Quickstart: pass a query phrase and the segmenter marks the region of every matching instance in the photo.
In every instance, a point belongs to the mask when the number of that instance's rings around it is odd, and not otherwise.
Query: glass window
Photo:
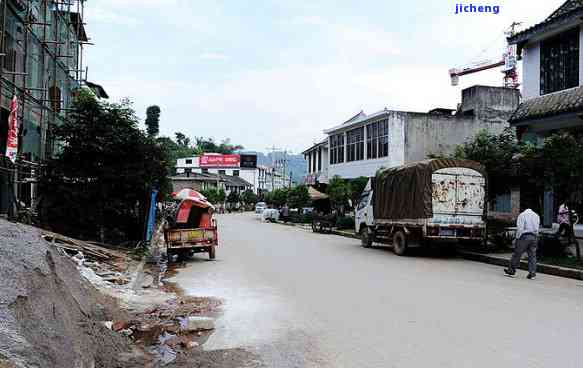
[[[344,163],[344,134],[338,134],[330,136],[330,164]]]
[[[579,84],[579,38],[580,33],[579,28],[562,33],[562,34],[541,42],[540,57],[540,94],[542,95],[578,86]]]
[[[192,159],[186,159],[186,164],[192,164]]]
[[[373,159],[380,158],[388,156],[388,119],[383,119],[367,125],[367,159]]]
[[[204,174],[208,174],[209,173],[209,169],[207,168],[202,168],[202,173]]]
[[[356,161],[364,159],[364,127],[347,131],[347,161],[349,162]]]
[[[218,174],[221,175],[226,175],[226,171],[224,170],[218,170]]]
[[[240,171],[238,170],[233,170],[233,176],[237,176],[237,178],[240,174]]]

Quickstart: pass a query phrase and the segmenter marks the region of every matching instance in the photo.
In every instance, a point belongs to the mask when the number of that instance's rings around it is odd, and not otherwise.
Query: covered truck
[[[218,233],[216,221],[213,217],[214,207],[205,197],[198,192],[191,189],[184,189],[177,194],[175,198],[179,203],[176,211],[168,226],[165,230],[165,238],[168,255],[174,254],[185,255],[195,253],[205,252],[209,254],[210,260],[215,259],[216,249],[218,245]]]
[[[361,196],[355,215],[355,231],[360,235],[363,247],[370,247],[375,242],[393,245],[394,252],[399,255],[404,255],[410,247],[431,243],[438,244],[453,244],[464,242],[485,243],[486,231],[486,184],[487,176],[483,166],[473,161],[448,159],[432,159],[413,163],[379,171],[376,176],[370,179],[367,186]]]

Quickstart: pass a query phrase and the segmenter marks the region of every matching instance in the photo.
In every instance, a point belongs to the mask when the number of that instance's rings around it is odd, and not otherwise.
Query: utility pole
[[[275,188],[275,175],[277,174],[277,170],[275,166],[276,162],[277,161],[273,158],[275,157],[275,153],[281,151],[281,148],[279,148],[274,145],[275,146],[269,147],[268,146],[267,150],[271,155],[271,172],[272,192]]]

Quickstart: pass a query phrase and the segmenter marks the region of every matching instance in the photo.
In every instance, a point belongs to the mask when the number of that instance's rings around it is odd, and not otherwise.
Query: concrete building
[[[3,41],[0,45],[0,156],[5,155],[11,102],[16,97],[17,105],[17,121],[19,128],[18,150],[16,161],[12,162],[5,157],[0,157],[0,214],[4,215],[18,203],[28,207],[34,207],[36,195],[36,184],[42,163],[54,153],[57,145],[50,135],[50,127],[61,124],[67,117],[74,93],[81,87],[86,76],[84,75],[83,47],[90,41],[85,29],[83,1],[79,0],[58,1],[50,0],[8,0],[0,2],[0,31]]]
[[[581,115],[583,108],[583,0],[571,0],[566,2],[542,22],[531,27],[509,38],[507,42],[517,46],[517,54],[523,65],[523,75],[522,102],[510,119],[510,123],[517,128],[518,135],[525,140],[541,143],[545,136],[558,129],[577,129],[582,127]]]
[[[246,182],[250,184],[253,191],[258,194],[289,186],[290,182],[278,169],[267,166],[257,165],[257,160],[256,155],[246,154],[223,155],[219,154],[207,154],[199,156],[195,156],[178,159],[176,164],[177,174],[181,175],[189,173],[194,174],[207,174],[241,178]]]
[[[516,128],[519,139],[541,145],[547,136],[560,130],[567,130],[577,134],[583,134],[583,0],[568,0],[543,21],[508,38],[509,44],[516,46],[518,59],[522,60],[523,78],[522,101],[509,120],[511,125]],[[559,200],[551,190],[542,193],[527,182],[521,181],[512,188],[512,193],[517,193],[514,207],[518,207],[520,201],[541,212],[543,225],[550,226],[555,219]]]
[[[199,173],[190,173],[188,171],[182,174],[178,174],[170,178],[173,192],[178,192],[183,189],[193,189],[199,191],[204,190],[215,189],[224,190],[226,194],[234,191],[238,193],[241,193],[249,189],[253,189],[252,185],[241,177],[208,173],[201,174]]]
[[[438,108],[426,113],[384,110],[368,115],[362,111],[348,120],[324,131],[328,138],[303,152],[309,167],[307,180],[310,184],[325,183],[334,176],[351,179],[362,176],[371,177],[380,169],[393,167],[425,159],[431,154],[451,154],[456,146],[473,137],[481,130],[485,129],[494,133],[499,133],[508,127],[508,119],[518,106],[519,100],[519,90],[499,87],[473,86],[462,91],[462,101],[457,110]]]

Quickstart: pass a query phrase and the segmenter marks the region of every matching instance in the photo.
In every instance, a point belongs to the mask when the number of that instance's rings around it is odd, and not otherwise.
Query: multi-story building
[[[516,46],[518,58],[522,61],[523,71],[522,100],[518,108],[510,119],[510,124],[516,128],[518,137],[522,140],[541,145],[545,137],[559,130],[567,130],[577,134],[583,134],[583,0],[568,0],[543,21],[508,38],[509,44]],[[542,193],[529,183],[521,181],[513,189],[518,202],[524,203],[541,213],[543,225],[550,226],[554,220],[559,200],[551,188]]]
[[[522,102],[509,121],[517,128],[518,135],[525,140],[541,142],[543,138],[551,132],[558,129],[578,129],[582,127],[581,115],[583,108],[583,0],[571,0],[566,2],[543,21],[509,38],[508,42],[517,47],[517,54],[523,65],[523,73]]]
[[[337,176],[348,179],[362,176],[371,177],[380,169],[393,167],[416,161],[427,159],[430,154],[451,154],[456,146],[473,137],[481,130],[485,129],[497,134],[508,127],[508,119],[519,104],[519,91],[515,89],[497,87],[476,86],[462,90],[462,101],[457,110],[438,108],[427,113],[396,111],[385,109],[370,115],[361,112],[348,120],[324,131],[328,138],[302,152],[308,163],[307,183],[327,183],[330,178]]]
[[[0,214],[6,214],[17,203],[27,206],[34,206],[36,187],[35,183],[43,161],[54,153],[56,145],[50,135],[50,126],[57,125],[66,119],[73,96],[76,90],[81,87],[84,77],[83,46],[89,42],[85,29],[83,1],[79,0],[56,1],[52,0],[5,0],[0,2],[0,97],[0,155],[5,155],[11,105],[16,102],[16,118],[19,128],[17,157],[14,163],[6,157],[0,157]]]
[[[176,167],[178,176],[186,173],[201,174],[213,174],[240,178],[249,183],[256,194],[259,194],[281,188],[289,187],[291,183],[289,177],[283,174],[282,170],[276,167],[257,165],[257,156],[254,154],[238,154],[226,155],[211,153],[199,156],[195,156],[178,159]]]

